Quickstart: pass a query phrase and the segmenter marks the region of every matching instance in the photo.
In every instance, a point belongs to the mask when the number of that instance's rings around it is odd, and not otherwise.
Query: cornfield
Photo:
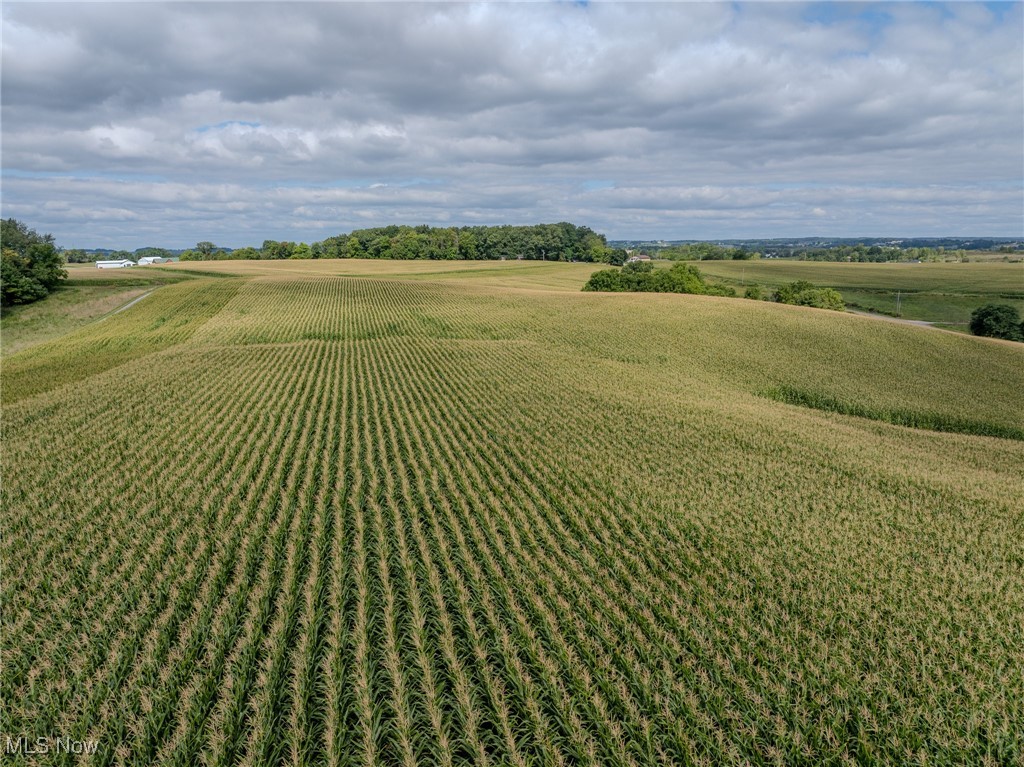
[[[7,753],[10,763],[172,765],[418,765],[1014,764],[1024,750],[1024,445],[1011,439],[933,432],[788,405],[757,396],[768,385],[788,385],[877,406],[917,408],[1022,428],[1024,354],[1014,347],[810,310],[707,297],[595,295],[518,286],[511,265],[496,285],[452,275],[339,277],[323,271],[244,272],[239,277],[198,279],[167,287],[116,317],[4,361],[1,739],[65,737],[99,744],[95,755]]]

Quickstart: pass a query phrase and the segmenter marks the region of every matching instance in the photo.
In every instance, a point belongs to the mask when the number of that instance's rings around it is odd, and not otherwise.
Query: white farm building
[[[168,259],[156,256],[151,256],[149,257],[143,257],[138,260],[138,266],[144,266],[154,264],[159,264],[168,263],[171,261]]]
[[[103,269],[116,268],[122,268],[135,266],[135,262],[128,259],[121,259],[119,260],[107,260],[97,261],[96,264],[97,268]]]

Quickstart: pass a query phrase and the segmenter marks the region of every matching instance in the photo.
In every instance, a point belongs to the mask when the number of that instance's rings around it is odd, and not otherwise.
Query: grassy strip
[[[56,340],[33,347],[4,360],[0,400],[5,404],[68,384],[80,381],[139,357],[182,342],[219,311],[236,292],[241,281],[217,279],[174,284],[158,289],[145,301],[111,317],[103,323],[93,323]]]
[[[1003,438],[1024,441],[1024,429],[982,421],[958,418],[933,412],[926,412],[898,409],[878,409],[840,400],[827,394],[797,389],[793,387],[782,385],[760,392],[760,396],[793,405],[885,422],[896,425],[941,432],[959,433]]]

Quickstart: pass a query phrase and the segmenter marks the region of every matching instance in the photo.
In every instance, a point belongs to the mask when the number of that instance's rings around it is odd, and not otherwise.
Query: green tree
[[[367,258],[367,253],[366,248],[358,238],[354,237],[349,237],[346,242],[341,251],[341,257],[350,258]]]
[[[624,249],[620,248],[609,248],[606,253],[606,259],[608,264],[615,266],[621,266],[626,262],[628,255]]]
[[[780,303],[813,307],[839,311],[845,311],[845,304],[840,293],[832,288],[819,288],[807,281],[800,280],[779,287],[772,296],[772,300]]]
[[[594,273],[582,289],[586,291],[619,292],[648,292],[681,293],[724,296],[735,296],[735,291],[730,287],[707,284],[698,269],[692,265],[681,263],[675,264],[669,269],[661,269],[655,270],[650,262],[631,262],[621,269],[606,269]]]
[[[411,260],[429,257],[429,245],[426,235],[414,229],[407,227],[402,227],[400,231],[390,240],[389,253],[390,258]]]
[[[210,260],[213,256],[217,249],[214,243],[207,241],[198,242],[194,250],[198,255],[200,260]]]
[[[1024,341],[1024,326],[1021,322],[1019,312],[1013,306],[1005,304],[987,304],[977,309],[972,313],[969,328],[974,335],[998,338],[1016,341]]]
[[[817,288],[804,292],[799,295],[796,303],[799,305],[836,311],[845,311],[845,303],[840,293],[832,288]]]
[[[649,261],[635,261],[624,264],[623,272],[627,274],[632,274],[649,273],[653,271],[653,264]]]
[[[262,258],[269,259],[287,259],[291,257],[295,250],[295,243],[284,241],[265,240],[261,248]]]
[[[55,245],[52,235],[40,235],[23,223],[12,218],[0,221],[0,303],[4,306],[35,301],[45,297],[67,277],[62,254]]]
[[[476,235],[469,229],[458,230],[457,245],[458,259],[474,260],[478,258],[477,241]]]

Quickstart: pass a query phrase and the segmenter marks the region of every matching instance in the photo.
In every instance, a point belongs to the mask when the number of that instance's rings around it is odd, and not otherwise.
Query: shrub
[[[822,288],[805,291],[798,296],[797,305],[809,306],[837,311],[845,311],[845,304],[841,295],[836,290],[829,288]]]
[[[817,288],[812,283],[801,280],[779,287],[772,296],[772,300],[780,303],[807,306],[838,311],[845,311],[845,304],[840,293],[832,288]]]
[[[987,304],[975,310],[972,314],[969,327],[973,335],[998,338],[1017,341],[1024,341],[1024,326],[1021,322],[1017,309],[1012,306],[1004,304]]]
[[[626,265],[622,270],[614,269],[602,270],[594,273],[582,290],[589,291],[612,292],[651,292],[682,293],[727,296],[735,296],[735,292],[732,288],[706,283],[698,269],[690,264],[676,263],[670,269],[654,270],[650,263],[634,262]]]

